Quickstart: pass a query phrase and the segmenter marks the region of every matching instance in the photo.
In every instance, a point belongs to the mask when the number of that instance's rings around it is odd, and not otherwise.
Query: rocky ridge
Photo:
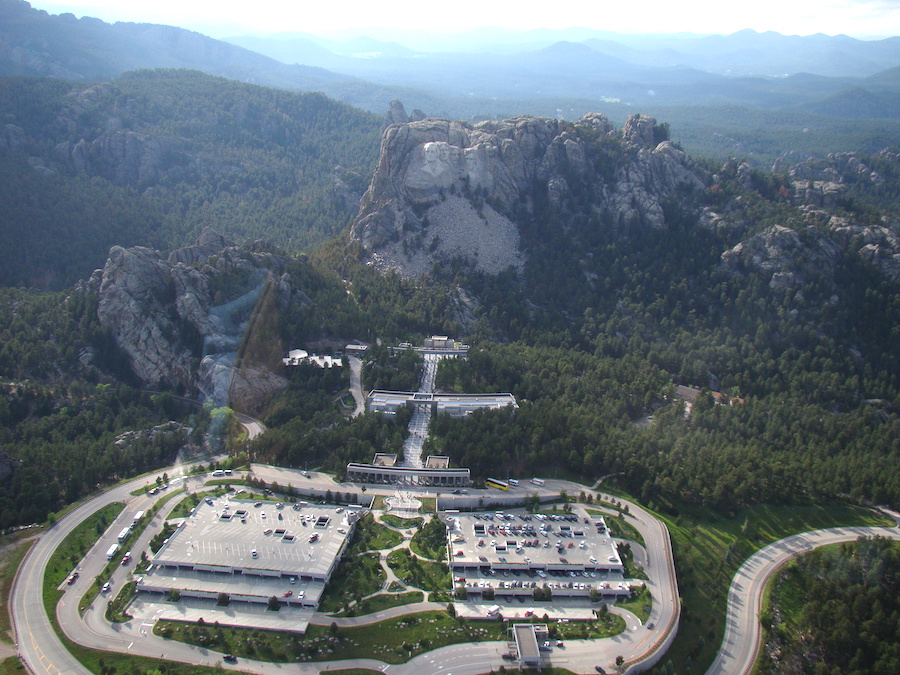
[[[236,356],[250,315],[266,284],[274,287],[280,308],[292,302],[309,303],[308,297],[292,287],[289,275],[282,272],[283,260],[258,244],[243,248],[212,231],[204,230],[195,245],[174,251],[166,258],[156,251],[142,247],[112,247],[105,268],[95,271],[85,289],[99,294],[98,315],[102,326],[111,333],[116,343],[125,353],[135,374],[145,385],[196,393],[218,405],[229,405],[245,410],[254,410],[286,386],[286,379],[254,363],[236,367]],[[216,288],[219,277],[238,278],[244,291],[225,302]],[[280,352],[280,346],[272,345],[273,349]]]
[[[666,227],[663,203],[681,193],[704,189],[710,177],[667,139],[666,130],[650,117],[635,114],[618,132],[604,115],[589,114],[574,123],[525,115],[499,122],[484,122],[474,125],[434,118],[391,124],[383,134],[379,162],[350,234],[363,245],[373,263],[413,276],[420,274],[432,259],[467,257],[475,268],[494,273],[510,267],[521,268],[524,260],[517,225],[535,213],[535,194],[544,194],[554,211],[600,213],[611,228]],[[608,154],[597,148],[606,140],[615,148]],[[403,119],[399,111],[392,110],[390,119]]]
[[[900,222],[889,216],[881,216],[881,223],[861,222],[850,213],[840,209],[853,184],[862,184],[869,188],[879,189],[884,183],[884,178],[856,153],[834,153],[822,159],[811,159],[792,165],[783,160],[776,161],[772,172],[786,176],[790,188],[786,194],[801,216],[793,221],[770,227],[742,241],[722,254],[722,267],[727,273],[738,274],[752,272],[767,275],[772,288],[789,288],[798,286],[814,275],[831,276],[839,259],[845,251],[857,256],[892,280],[900,280]],[[706,226],[739,230],[747,225],[732,222],[718,214],[707,210],[700,222]],[[751,187],[749,165],[731,162],[722,169],[732,172],[746,189]],[[896,162],[900,158],[885,150],[880,157]]]

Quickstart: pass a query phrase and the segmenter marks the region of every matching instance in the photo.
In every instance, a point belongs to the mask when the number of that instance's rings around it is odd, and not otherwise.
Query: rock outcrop
[[[832,274],[840,254],[840,247],[817,231],[810,229],[801,234],[785,226],[773,226],[735,246],[722,254],[722,266],[728,272],[735,274],[752,272],[768,277],[770,286],[774,289],[786,289],[798,286],[806,281],[806,274],[811,272]]]
[[[843,248],[848,249],[887,276],[895,280],[900,280],[900,223],[887,217],[883,218],[881,224],[873,224],[869,218],[865,224],[855,222],[852,214],[836,215],[832,212],[848,197],[851,186],[858,185],[878,189],[884,185],[885,179],[856,153],[833,153],[822,159],[811,159],[789,167],[780,159],[772,169],[787,173],[793,190],[793,202],[803,210],[810,222],[819,224],[822,231]],[[889,151],[883,151],[880,156],[891,161],[897,161],[897,157]]]
[[[14,459],[1,449],[0,450],[0,483],[4,482],[11,477],[17,467],[19,466],[20,462]]]
[[[630,118],[620,133],[604,116],[590,113],[574,123],[525,115],[501,122],[484,122],[473,125],[434,118],[393,124],[384,132],[379,162],[352,229],[352,236],[365,247],[374,262],[415,276],[434,258],[469,258],[476,268],[491,272],[522,265],[523,257],[518,241],[518,224],[534,213],[536,194],[545,194],[554,211],[589,211],[602,215],[610,227],[666,227],[662,204],[676,194],[704,188],[709,177],[693,164],[681,150],[666,140],[664,129],[652,118],[638,115]],[[391,119],[402,118],[399,110],[392,110]]]
[[[98,315],[102,326],[110,331],[117,345],[125,352],[136,376],[149,387],[163,386],[191,393],[198,392],[218,405],[236,405],[245,410],[252,410],[286,386],[285,378],[256,364],[246,364],[236,367],[236,355],[249,319],[266,284],[274,287],[278,307],[284,308],[292,302],[309,303],[309,297],[291,286],[290,276],[283,271],[283,260],[267,251],[241,247],[212,231],[204,231],[193,246],[175,251],[165,258],[158,252],[142,247],[129,248],[113,247],[103,270],[97,272],[86,286],[99,294]],[[223,298],[216,281],[223,276],[231,281],[229,296]],[[236,294],[233,287],[236,278],[241,289]],[[273,344],[272,349],[280,352],[279,345]]]

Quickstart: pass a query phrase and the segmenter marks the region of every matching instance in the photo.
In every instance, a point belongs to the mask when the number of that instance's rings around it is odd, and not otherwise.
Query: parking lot
[[[472,595],[508,595],[537,597],[548,593],[554,597],[617,597],[630,593],[630,587],[624,580],[624,567],[603,518],[574,514],[535,514],[497,512],[453,515],[448,532],[454,585]]]

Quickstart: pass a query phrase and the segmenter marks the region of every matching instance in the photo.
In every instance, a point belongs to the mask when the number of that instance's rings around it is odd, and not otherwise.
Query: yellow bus
[[[487,478],[485,482],[488,487],[493,487],[505,491],[509,491],[509,484],[505,481],[493,478]]]

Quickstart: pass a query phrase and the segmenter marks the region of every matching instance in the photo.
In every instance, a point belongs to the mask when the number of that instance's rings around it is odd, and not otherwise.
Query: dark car
[[[226,654],[223,659],[227,662],[232,663],[236,663],[237,661],[237,657],[232,654]]]
[[[512,652],[507,652],[502,654],[502,658],[505,660],[515,660],[515,656]]]
[[[605,674],[606,672],[604,668],[598,665],[594,667],[596,672],[601,674]]]

